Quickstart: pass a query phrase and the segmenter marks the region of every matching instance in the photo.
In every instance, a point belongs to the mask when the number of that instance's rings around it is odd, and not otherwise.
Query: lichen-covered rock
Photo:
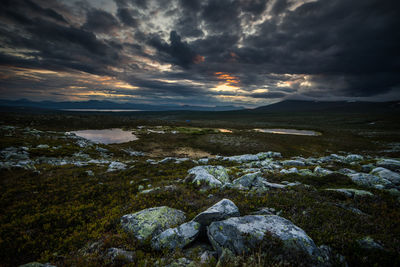
[[[164,206],[160,207],[156,207],[143,210],[133,214],[129,214],[122,216],[121,221],[121,225],[124,230],[129,233],[133,234],[139,241],[143,241],[161,233],[165,230],[180,224],[185,221],[186,217],[183,211],[182,211]]]
[[[300,160],[284,160],[286,161],[282,161],[281,164],[284,166],[295,166],[299,167],[307,165],[305,164],[306,163]]]
[[[319,176],[324,176],[332,174],[333,172],[327,169],[323,168],[319,166],[317,166],[316,168],[315,166],[314,173],[315,174]]]
[[[193,241],[198,236],[200,229],[200,224],[194,221],[190,221],[179,226],[175,228],[171,228],[164,231],[160,234],[156,236],[152,239],[151,244],[153,249],[158,250],[168,249],[173,250],[178,248],[182,248],[186,246]]]
[[[396,185],[400,185],[400,174],[397,173],[382,167],[379,167],[372,170],[371,173],[372,174],[379,177],[383,179],[389,180],[392,183]]]
[[[218,202],[206,210],[198,214],[193,220],[194,221],[199,223],[203,226],[207,226],[211,223],[215,221],[223,220],[231,217],[240,216],[240,213],[238,208],[231,200],[227,199],[222,199],[222,200]]]
[[[278,158],[282,157],[281,153],[277,152],[270,151],[266,152],[261,152],[256,154],[256,156],[257,156],[259,160],[263,160],[269,158]]]
[[[358,173],[354,170],[346,168],[341,168],[343,169],[339,169],[337,172],[344,175],[354,174]]]
[[[288,174],[299,173],[298,169],[294,167],[293,168],[287,169],[283,169],[279,172],[282,174]]]
[[[225,168],[221,166],[212,166],[208,165],[206,166],[198,166],[193,168],[188,171],[188,175],[185,180],[187,182],[191,182],[199,185],[203,182],[213,187],[218,186],[220,186],[230,181],[229,178],[226,168]]]
[[[254,172],[256,173],[251,173],[243,175],[243,176],[236,179],[232,182],[233,186],[234,187],[242,189],[247,189],[247,190],[255,188],[265,187],[265,180],[262,176],[261,172]]]
[[[164,267],[195,267],[197,266],[194,262],[187,258],[183,257],[184,258],[180,258],[176,260],[175,260],[169,264]]]
[[[349,173],[351,174],[347,174],[347,175],[351,180],[357,184],[365,186],[370,187],[381,189],[386,188],[384,187],[389,187],[393,184],[391,182],[385,179],[371,174],[361,173]]]
[[[380,167],[383,167],[392,171],[400,172],[400,160],[394,159],[381,159],[377,161],[376,165]]]
[[[345,162],[349,163],[362,161],[364,159],[361,155],[355,154],[349,154],[351,155],[347,155],[344,159]]]
[[[128,251],[118,248],[109,248],[107,251],[107,258],[113,263],[129,263],[134,261],[134,252],[130,251]]]
[[[329,191],[333,191],[341,193],[347,196],[348,197],[368,196],[373,196],[373,194],[371,192],[363,190],[342,188],[337,189],[332,188],[326,189],[325,190]]]
[[[374,239],[368,236],[361,239],[357,240],[357,242],[360,246],[361,247],[365,249],[377,249],[382,250],[384,249],[383,246],[378,243],[374,241]]]
[[[125,170],[127,166],[126,165],[126,164],[119,162],[115,162],[117,161],[113,162],[112,162],[109,164],[107,172],[111,172],[121,170]]]
[[[314,176],[314,174],[311,170],[307,169],[301,169],[298,171],[299,175],[304,176]]]
[[[235,217],[224,220],[211,223],[208,229],[208,235],[209,239],[220,256],[225,248],[238,255],[250,252],[261,244],[265,235],[269,234],[281,240],[285,249],[303,252],[314,258],[318,256],[319,251],[313,241],[303,230],[284,218],[274,215],[250,215],[242,217]]]
[[[223,160],[234,161],[240,163],[255,161],[261,160],[260,159],[257,155],[249,154],[245,154],[243,155],[234,156],[228,157],[223,157]]]

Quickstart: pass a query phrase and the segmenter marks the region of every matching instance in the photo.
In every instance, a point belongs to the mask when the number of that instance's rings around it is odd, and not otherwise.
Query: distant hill
[[[129,110],[152,111],[186,110],[201,111],[221,111],[240,110],[244,107],[230,106],[223,106],[207,107],[201,106],[179,105],[149,105],[145,104],[125,103],[118,103],[110,101],[102,101],[94,100],[75,102],[66,101],[64,102],[46,101],[42,101],[36,102],[25,99],[15,100],[0,100],[0,106],[19,107],[37,108],[57,110],[74,109],[110,109]]]
[[[328,101],[313,101],[291,100],[287,100],[270,105],[263,106],[253,109],[253,111],[262,112],[340,112],[344,113],[349,112],[400,112],[400,101],[384,102],[357,102],[335,101],[330,102]]]

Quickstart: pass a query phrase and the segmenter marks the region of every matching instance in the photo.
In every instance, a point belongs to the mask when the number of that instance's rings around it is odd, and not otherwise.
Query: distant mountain
[[[253,111],[261,112],[345,112],[400,112],[400,101],[384,102],[358,102],[336,101],[314,101],[292,100],[287,100],[270,105],[263,106],[253,109]]]
[[[104,100],[105,101],[93,100],[77,102],[64,101],[66,102],[44,101],[36,102],[25,99],[15,100],[0,100],[0,106],[25,107],[49,109],[57,110],[74,109],[105,109],[110,110],[114,109],[125,110],[156,111],[182,110],[205,111],[221,111],[240,110],[244,107],[230,106],[225,106],[205,107],[201,106],[179,105],[149,105],[145,104],[125,103],[118,103],[110,101]]]

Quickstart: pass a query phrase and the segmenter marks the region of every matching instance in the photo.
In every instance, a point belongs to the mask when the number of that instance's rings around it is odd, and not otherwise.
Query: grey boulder
[[[128,251],[118,248],[109,248],[107,251],[107,258],[111,260],[112,263],[120,262],[121,263],[129,263],[134,261],[134,252],[130,251]]]
[[[361,173],[350,173],[346,175],[355,183],[359,185],[376,188],[381,189],[385,188],[386,187],[390,187],[392,183],[388,180],[371,174]]]
[[[256,187],[258,188],[260,187],[264,187],[264,183],[266,182],[262,176],[261,177],[261,172],[254,172],[256,173],[252,173],[246,174],[241,177],[236,179],[232,182],[233,186],[234,187],[244,189],[252,189]]]
[[[182,248],[186,246],[190,243],[195,240],[199,233],[200,228],[200,224],[194,221],[190,221],[179,226],[180,227],[172,228],[168,229],[152,239],[151,244],[152,248],[156,250],[160,250],[167,249],[173,250],[178,248]]]
[[[369,196],[373,196],[373,194],[372,193],[368,191],[355,189],[347,188],[341,188],[337,189],[333,188],[327,188],[329,189],[324,189],[328,191],[333,191],[344,194],[345,195],[348,197]]]
[[[389,180],[392,183],[396,185],[400,185],[400,174],[397,173],[382,167],[379,167],[372,170],[371,173],[372,174],[379,177],[383,179]]]
[[[349,163],[362,161],[364,159],[361,155],[355,154],[351,154],[349,155],[344,158],[345,162]]]
[[[203,226],[207,226],[211,223],[215,221],[218,221],[226,219],[232,217],[240,216],[239,210],[238,208],[231,200],[227,199],[222,199],[221,201],[217,202],[217,203],[206,210],[198,214],[193,220],[194,221],[199,223]]]
[[[314,173],[315,174],[319,176],[324,176],[329,175],[333,173],[331,170],[326,169],[319,166],[317,166],[316,168],[315,166]]]
[[[185,180],[187,182],[191,182],[196,184],[199,185],[203,182],[211,186],[212,187],[221,186],[225,183],[229,182],[229,176],[226,169],[224,167],[220,166],[212,166],[208,165],[206,166],[198,166],[193,168],[188,171],[188,175]]]
[[[224,250],[227,249],[238,255],[250,252],[259,246],[263,240],[266,234],[268,234],[282,241],[285,249],[290,250],[294,250],[304,252],[314,259],[318,256],[319,251],[313,241],[303,230],[284,218],[274,215],[250,215],[242,217],[234,217],[223,221],[213,222],[208,228],[208,236],[215,250],[221,255]]]
[[[284,166],[295,166],[299,167],[307,165],[305,164],[306,163],[300,160],[284,160],[286,161],[282,161],[281,164]]]
[[[164,206],[146,209],[132,214],[128,214],[121,217],[121,224],[122,228],[127,232],[132,234],[141,242],[145,240],[161,233],[167,229],[183,223],[185,221],[186,217],[183,211],[182,211]]]
[[[365,237],[361,239],[357,240],[357,242],[360,246],[361,247],[365,249],[375,249],[382,250],[384,249],[383,246],[378,243],[372,238],[368,236]]]
[[[394,171],[400,171],[400,160],[394,159],[381,159],[377,161],[377,166],[386,168],[387,169]]]

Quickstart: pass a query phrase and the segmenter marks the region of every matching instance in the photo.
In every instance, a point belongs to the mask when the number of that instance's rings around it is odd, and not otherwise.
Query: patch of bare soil
[[[150,154],[151,157],[187,157],[193,159],[195,159],[207,157],[213,157],[213,155],[207,152],[203,151],[199,149],[195,149],[190,147],[180,147],[170,151],[172,150],[165,150],[158,148],[151,151]]]

